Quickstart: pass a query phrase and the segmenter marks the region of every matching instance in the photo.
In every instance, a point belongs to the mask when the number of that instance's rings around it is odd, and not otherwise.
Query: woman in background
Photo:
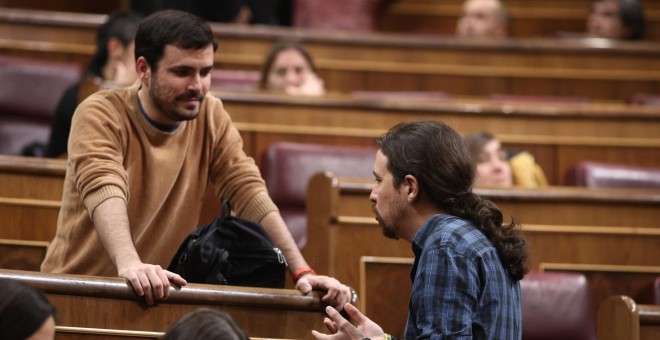
[[[261,71],[259,86],[260,90],[267,90],[286,93],[292,95],[299,95],[318,96],[326,94],[323,80],[319,77],[316,67],[308,51],[300,44],[293,42],[281,42],[274,45],[267,55]]]
[[[475,187],[509,187],[513,186],[526,187],[544,187],[549,185],[542,169],[535,162],[534,157],[529,153],[524,151],[516,154],[510,157],[503,148],[500,141],[491,134],[486,132],[476,132],[468,135],[464,137],[477,166],[477,172],[474,183]]]

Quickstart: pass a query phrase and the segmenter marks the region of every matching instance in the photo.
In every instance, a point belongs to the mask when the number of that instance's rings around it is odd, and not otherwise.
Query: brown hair
[[[473,158],[476,161],[479,155],[482,151],[485,146],[491,141],[496,139],[495,136],[487,132],[475,132],[465,136],[464,139]]]
[[[414,121],[400,123],[393,127],[377,142],[381,151],[388,159],[387,169],[393,174],[395,187],[399,186],[406,175],[413,175],[419,182],[421,195],[429,200],[437,208],[456,216],[470,220],[484,233],[496,249],[500,258],[510,277],[516,281],[522,279],[527,270],[525,266],[528,250],[518,223],[513,218],[510,224],[503,226],[503,216],[500,210],[490,201],[471,192],[476,170],[476,166],[466,144],[459,134],[450,127],[438,121]]]

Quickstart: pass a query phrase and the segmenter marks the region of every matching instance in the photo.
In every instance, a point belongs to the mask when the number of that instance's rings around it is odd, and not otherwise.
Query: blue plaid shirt
[[[471,221],[448,215],[435,215],[425,223],[415,236],[412,243],[415,260],[411,273],[413,288],[409,305],[409,312],[404,339],[521,339],[522,328],[520,284],[510,279],[498,256],[496,249],[480,230]]]

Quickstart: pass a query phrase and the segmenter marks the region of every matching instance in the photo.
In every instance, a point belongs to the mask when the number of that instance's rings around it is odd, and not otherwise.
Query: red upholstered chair
[[[656,107],[660,107],[660,94],[655,94],[637,93],[631,98],[630,103],[632,105],[649,106]]]
[[[262,174],[265,180],[271,197],[279,208],[283,217],[294,237],[299,248],[303,248],[307,241],[307,222],[305,208],[306,197],[308,182],[313,175],[320,172],[329,171],[338,176],[351,177],[372,178],[373,165],[377,148],[340,146],[281,142],[271,145],[263,156],[261,166]]]
[[[384,2],[383,0],[294,0],[293,5],[293,26],[321,30],[373,31],[375,26],[375,21],[378,10]]]
[[[596,327],[589,288],[585,276],[577,273],[545,272],[529,272],[521,282],[522,297],[523,331],[522,338],[526,340],[548,340],[552,339],[573,340],[591,340],[596,338]]]
[[[49,136],[51,119],[62,95],[67,88],[80,80],[82,75],[82,68],[77,64],[73,63],[46,61],[20,57],[0,56],[0,154],[19,154],[21,150],[26,144],[36,141],[45,143]]]
[[[580,186],[594,188],[651,188],[656,189],[660,188],[660,168],[649,168],[633,166],[592,162],[585,161],[577,164],[568,170],[565,176],[564,183],[567,185]]]

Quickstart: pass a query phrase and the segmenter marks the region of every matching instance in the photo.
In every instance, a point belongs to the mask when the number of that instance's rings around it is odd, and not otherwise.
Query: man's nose
[[[202,87],[202,79],[201,75],[197,74],[195,74],[192,78],[189,84],[188,83],[188,88],[189,90],[200,91]]]

